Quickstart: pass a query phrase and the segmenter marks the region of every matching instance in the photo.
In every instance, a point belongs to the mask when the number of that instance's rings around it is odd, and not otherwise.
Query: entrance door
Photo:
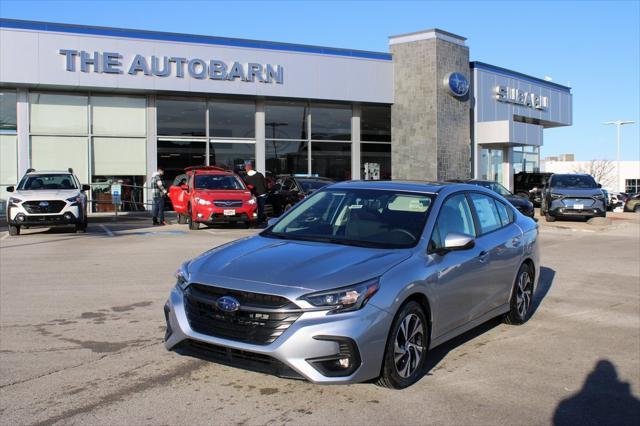
[[[500,183],[505,186],[508,186],[508,183],[504,181],[504,175],[503,171],[504,165],[504,149],[500,148],[481,148],[480,152],[479,167],[479,179],[493,181]]]

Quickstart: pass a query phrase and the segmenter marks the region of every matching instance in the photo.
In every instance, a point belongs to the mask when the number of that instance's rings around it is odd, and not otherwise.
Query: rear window
[[[194,184],[195,189],[208,190],[242,190],[246,188],[238,177],[233,175],[212,175],[205,174],[201,175],[195,175]]]
[[[37,175],[33,175],[25,176],[21,181],[18,187],[18,190],[66,190],[66,189],[71,190],[78,189],[78,186],[74,177],[70,174],[39,174]]]
[[[330,182],[318,180],[302,179],[298,179],[299,184],[302,186],[304,192],[307,192],[316,190],[321,188],[329,184]]]

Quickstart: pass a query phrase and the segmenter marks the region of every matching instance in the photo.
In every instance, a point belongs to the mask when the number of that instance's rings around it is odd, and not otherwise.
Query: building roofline
[[[517,78],[527,80],[532,82],[538,84],[549,86],[553,88],[561,90],[565,92],[571,93],[571,87],[566,86],[532,76],[508,69],[478,61],[471,61],[470,64],[470,68],[472,69],[476,68],[490,71],[505,75],[509,77]]]
[[[440,34],[460,40],[464,42],[468,39],[462,36],[449,32],[436,28],[431,28],[429,29],[394,35],[388,37],[391,39],[401,37],[412,36],[421,34],[426,33],[432,33]]]
[[[4,28],[80,34],[151,40],[157,40],[214,45],[271,50],[329,55],[390,61],[393,56],[389,53],[358,50],[278,42],[188,34],[97,26],[58,23],[0,18],[0,28]]]

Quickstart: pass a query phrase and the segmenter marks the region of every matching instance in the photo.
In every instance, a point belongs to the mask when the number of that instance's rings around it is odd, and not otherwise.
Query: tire
[[[180,214],[178,214],[177,217],[177,223],[180,224],[187,224],[188,222],[188,217],[184,215]]]
[[[523,263],[520,268],[516,277],[513,288],[510,303],[510,310],[503,318],[505,323],[513,325],[520,325],[525,323],[530,317],[532,309],[534,292],[534,274],[529,265]]]
[[[188,215],[187,219],[190,231],[191,230],[198,230],[199,228],[199,223],[193,219],[191,208],[189,207],[188,211]]]
[[[376,382],[378,386],[395,389],[405,388],[417,382],[423,375],[423,369],[428,349],[430,329],[423,308],[415,301],[410,301],[401,307],[392,324],[388,337],[380,376]],[[412,337],[413,343],[409,348],[404,344],[405,328],[409,328],[409,335],[417,327],[423,330]],[[396,364],[396,344],[399,340],[398,348],[403,352],[397,352],[398,361]]]
[[[18,225],[9,225],[9,235],[14,236],[20,235],[20,226]]]
[[[78,224],[75,225],[75,232],[78,233],[86,233],[87,227],[87,223],[85,222]]]
[[[638,206],[635,206],[634,211],[635,213],[640,214],[640,205],[636,205]]]
[[[245,221],[244,224],[245,229],[249,229],[251,226],[251,222],[249,221]]]
[[[551,216],[548,212],[546,213],[545,214],[545,218],[546,222],[555,222],[556,220],[557,219],[553,216]]]

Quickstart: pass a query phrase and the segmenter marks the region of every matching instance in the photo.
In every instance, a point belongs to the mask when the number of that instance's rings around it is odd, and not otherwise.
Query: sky
[[[385,1],[153,1],[58,1],[0,0],[0,17],[31,20],[140,29],[264,40],[387,52],[389,36],[435,27],[466,37],[471,60],[478,60],[541,78],[549,76],[557,83],[571,86],[573,95],[573,126],[545,130],[542,157],[573,152],[578,160],[606,159],[616,160],[616,126],[604,126],[603,121],[632,120],[637,124],[623,126],[621,160],[640,160],[640,15],[640,1],[499,1],[495,2]]]

